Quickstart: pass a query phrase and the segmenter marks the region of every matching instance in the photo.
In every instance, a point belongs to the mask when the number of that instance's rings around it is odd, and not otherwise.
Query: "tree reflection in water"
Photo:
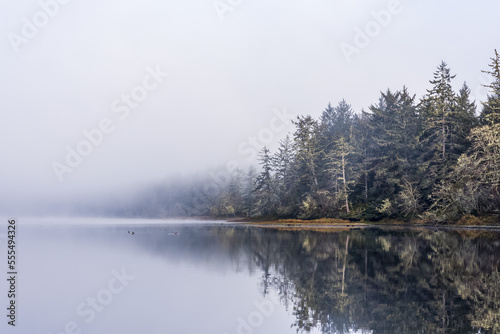
[[[371,333],[500,333],[500,277],[499,272],[500,250],[500,233],[494,232],[446,231],[411,230],[407,231],[384,231],[380,229],[346,230],[331,231],[327,233],[310,231],[280,231],[261,228],[235,228],[236,232],[221,234],[232,250],[248,252],[253,255],[255,265],[263,271],[261,287],[264,296],[273,290],[280,296],[281,301],[296,317],[294,325],[299,332],[307,332],[318,326],[325,333],[344,333],[348,332]]]

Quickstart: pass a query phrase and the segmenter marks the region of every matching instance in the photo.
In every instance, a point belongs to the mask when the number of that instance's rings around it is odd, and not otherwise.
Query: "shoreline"
[[[422,221],[408,222],[392,219],[387,219],[377,222],[363,221],[365,220],[353,221],[331,218],[327,218],[312,220],[290,219],[256,218],[241,217],[239,218],[227,219],[228,222],[239,223],[249,226],[265,228],[270,228],[284,230],[324,230],[333,229],[331,230],[347,229],[351,230],[356,229],[374,228],[395,229],[416,229],[421,228],[429,230],[473,230],[500,231],[500,225],[480,224],[482,225],[470,224],[442,223],[435,223],[427,221]]]

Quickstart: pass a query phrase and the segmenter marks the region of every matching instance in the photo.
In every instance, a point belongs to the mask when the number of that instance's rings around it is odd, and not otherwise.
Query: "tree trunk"
[[[366,161],[367,157],[367,151],[365,148],[365,155],[364,168],[365,186],[365,201],[367,201],[368,197],[368,190],[367,173]]]
[[[345,170],[345,159],[343,154],[342,157],[342,166],[343,180],[345,196],[346,208],[347,213],[349,214],[349,208],[348,197],[346,181]]]
[[[445,119],[444,108],[443,106],[442,121],[442,159],[445,160],[445,149],[446,151],[445,145],[446,141],[445,124]]]
[[[346,242],[346,250],[345,254],[343,267],[342,280],[342,299],[344,295],[344,283],[345,277],[346,263],[348,252],[349,235],[347,235]]]
[[[338,190],[338,170],[335,170],[335,191],[336,199],[338,200],[339,195]]]
[[[367,174],[366,169],[364,174],[365,178],[365,201],[367,201],[368,195],[368,187],[367,178]]]

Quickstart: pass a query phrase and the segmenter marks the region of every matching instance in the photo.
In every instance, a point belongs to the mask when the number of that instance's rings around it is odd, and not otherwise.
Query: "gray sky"
[[[276,1],[202,0],[180,1],[126,0],[94,1],[42,0],[43,6],[36,0],[0,1],[1,69],[0,87],[1,133],[0,198],[4,206],[27,205],[34,199],[117,190],[177,173],[186,173],[237,161],[241,166],[249,162],[252,152],[249,136],[259,145],[275,146],[287,131],[281,120],[287,115],[311,114],[317,117],[330,101],[335,104],[344,97],[357,112],[377,102],[380,90],[407,88],[420,97],[429,86],[428,82],[440,61],[445,60],[457,76],[453,83],[457,90],[466,80],[477,99],[484,99],[486,78],[480,71],[486,69],[495,48],[500,49],[500,1],[396,1],[340,1],[328,0]],[[88,155],[73,161],[73,168],[66,161],[69,150],[79,151]],[[99,128],[95,133],[91,143],[82,132]]]

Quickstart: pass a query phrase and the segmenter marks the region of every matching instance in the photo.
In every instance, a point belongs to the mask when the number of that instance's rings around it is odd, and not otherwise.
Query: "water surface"
[[[494,231],[472,231],[391,230],[373,229],[331,231],[327,233],[308,231],[282,231],[216,222],[195,223],[191,221],[153,222],[144,220],[106,221],[79,220],[58,222],[54,224],[19,224],[19,304],[17,333],[29,333],[294,333],[298,332],[327,333],[500,333],[500,279],[499,275],[500,251],[500,235]]]

